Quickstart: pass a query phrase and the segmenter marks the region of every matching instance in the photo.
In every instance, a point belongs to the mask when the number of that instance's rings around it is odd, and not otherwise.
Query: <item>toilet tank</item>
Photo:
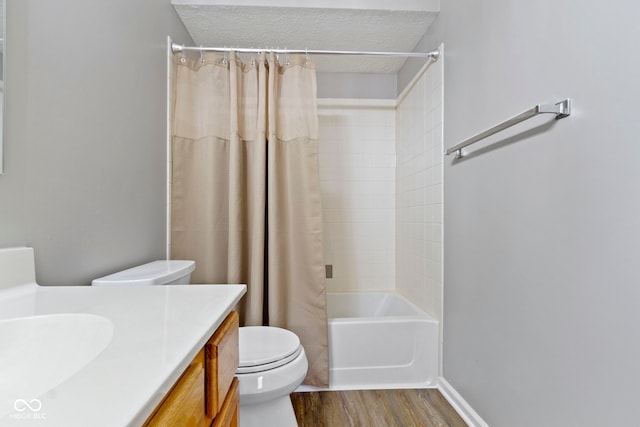
[[[96,279],[92,281],[92,286],[100,286],[149,285],[165,285],[190,284],[191,273],[195,268],[195,262],[191,260],[158,260]]]

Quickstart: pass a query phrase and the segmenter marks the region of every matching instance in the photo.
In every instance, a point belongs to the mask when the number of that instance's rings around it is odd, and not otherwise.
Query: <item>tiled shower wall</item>
[[[400,96],[396,118],[396,178],[397,182],[396,193],[397,220],[396,225],[396,290],[436,318],[442,321],[443,247],[443,115],[442,109],[443,89],[443,61],[439,60],[429,66],[410,89]]]
[[[397,100],[365,100],[319,99],[320,138],[320,171],[323,201],[325,262],[332,265],[333,278],[327,280],[327,290],[331,292],[394,290],[403,295],[438,319],[442,320],[442,300],[443,148],[442,127],[443,69],[441,59],[427,68]]]
[[[332,265],[333,277],[327,280],[327,290],[331,292],[341,292],[391,290],[395,289],[395,177],[395,102],[391,100],[369,100],[319,99],[320,140],[320,172],[323,202],[325,262]]]

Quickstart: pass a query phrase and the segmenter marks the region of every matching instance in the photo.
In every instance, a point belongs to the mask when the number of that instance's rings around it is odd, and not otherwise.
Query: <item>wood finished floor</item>
[[[343,391],[321,391],[293,393],[291,398],[299,427],[451,427],[468,427],[437,389],[404,389],[402,390],[365,390]]]

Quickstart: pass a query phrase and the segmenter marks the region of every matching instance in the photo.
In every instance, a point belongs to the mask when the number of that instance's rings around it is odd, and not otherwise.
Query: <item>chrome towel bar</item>
[[[469,138],[450,148],[445,151],[446,156],[456,152],[456,159],[464,157],[462,149],[489,136],[499,132],[526,120],[540,114],[555,114],[555,119],[560,119],[569,116],[571,112],[571,99],[567,98],[554,104],[540,104],[490,128]]]

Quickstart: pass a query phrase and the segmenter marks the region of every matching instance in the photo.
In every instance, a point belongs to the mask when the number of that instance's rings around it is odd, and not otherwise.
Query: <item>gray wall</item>
[[[477,145],[474,155],[458,163],[445,159],[444,376],[491,426],[613,426],[637,424],[640,411],[637,401],[640,378],[640,276],[637,264],[640,253],[640,122],[638,115],[640,57],[635,53],[640,36],[640,3],[628,0],[611,3],[596,1],[540,0],[532,2],[459,0],[442,2],[445,49],[445,147],[536,104],[572,97],[575,105],[572,116],[545,127],[546,118],[520,125],[517,136],[507,132]]]
[[[364,99],[396,99],[396,82],[397,78],[395,74],[359,73],[317,73],[318,98],[341,98]]]
[[[5,151],[5,174],[0,176],[0,246],[27,245],[35,248],[38,283],[49,285],[71,285],[86,284],[99,275],[141,262],[164,257],[165,219],[166,37],[170,34],[176,41],[190,43],[190,39],[168,0],[59,1],[39,0],[9,0],[7,8],[7,111]]]

